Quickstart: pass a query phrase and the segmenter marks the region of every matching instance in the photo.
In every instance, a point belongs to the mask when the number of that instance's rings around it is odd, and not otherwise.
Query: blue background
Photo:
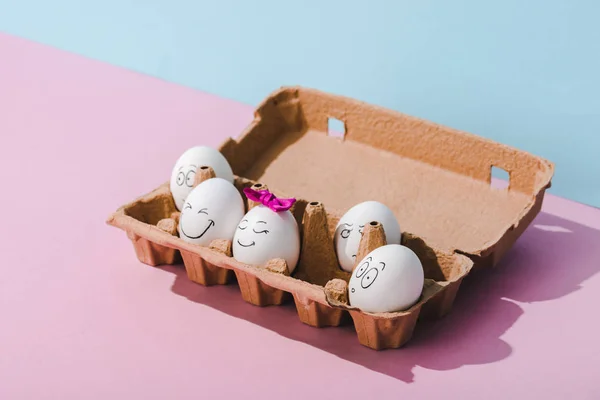
[[[513,1],[412,1],[295,1],[273,0],[252,1],[132,0],[72,1],[0,0],[0,30],[168,80],[254,105],[279,86],[299,84],[346,95],[482,135],[550,159],[557,164],[552,193],[600,207],[600,163],[597,156],[600,149],[600,77],[600,1]]]

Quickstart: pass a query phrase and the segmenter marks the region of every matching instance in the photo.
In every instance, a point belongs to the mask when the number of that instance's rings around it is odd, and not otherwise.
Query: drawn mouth
[[[189,236],[188,233],[187,235],[183,229],[183,224],[181,227],[181,231],[184,235],[185,236],[191,239],[197,239],[202,237],[211,227],[215,225],[214,221],[213,220],[209,220],[209,224],[201,234],[197,236]]]
[[[255,242],[253,241],[249,244],[245,244],[241,243],[239,239],[238,238],[237,242],[240,246],[245,247],[250,247],[255,245]]]

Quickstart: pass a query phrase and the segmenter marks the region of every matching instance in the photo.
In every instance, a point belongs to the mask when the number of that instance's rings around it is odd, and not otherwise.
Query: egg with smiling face
[[[417,302],[421,295],[424,283],[424,272],[420,260],[412,250],[402,245],[393,244],[380,247],[372,251],[358,264],[353,272],[348,285],[350,305],[364,311],[373,313],[402,311],[409,308]]]
[[[170,190],[174,200],[177,209],[181,211],[186,198],[193,188],[196,171],[200,166],[209,166],[215,171],[215,176],[226,180],[233,184],[234,178],[233,173],[229,164],[223,155],[217,150],[213,148],[204,146],[196,146],[185,151],[177,160],[172,170],[170,182]]]
[[[372,221],[376,221],[382,224],[386,239],[387,244],[401,244],[401,232],[399,224],[392,211],[385,204],[375,201],[368,201],[358,204],[353,207],[344,214],[337,225],[334,237],[335,246],[339,264],[344,271],[352,272],[355,263],[364,225]]]
[[[290,210],[276,212],[263,205],[258,205],[253,208],[241,218],[234,235],[233,244],[233,257],[237,260],[246,264],[257,266],[265,266],[269,260],[277,258],[284,259],[291,274],[296,267],[300,252],[300,237],[297,223]]]
[[[244,202],[240,193],[229,181],[219,178],[212,178],[201,183],[192,190],[185,200],[180,217],[178,229],[180,238],[187,242],[207,246],[215,239],[221,239],[232,240],[238,223],[243,216],[245,209]]]

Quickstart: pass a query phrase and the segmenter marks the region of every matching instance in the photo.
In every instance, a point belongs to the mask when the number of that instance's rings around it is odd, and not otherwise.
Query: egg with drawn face
[[[177,160],[172,170],[170,182],[170,190],[176,205],[177,209],[181,211],[186,198],[193,188],[196,171],[200,166],[209,166],[215,171],[215,176],[226,180],[233,183],[234,179],[233,173],[229,164],[223,155],[217,150],[213,148],[204,146],[196,146],[185,151]]]
[[[229,181],[219,178],[214,178],[202,182],[192,190],[185,200],[180,217],[178,229],[180,238],[187,242],[207,246],[215,239],[223,239],[232,240],[238,223],[243,216],[245,209],[244,202],[238,190]]]
[[[285,260],[290,274],[296,267],[300,252],[300,237],[297,222],[289,210],[276,212],[263,205],[258,205],[253,208],[241,218],[234,235],[233,244],[233,257],[237,260],[246,264],[257,266],[265,266],[269,260],[278,258]]]
[[[350,305],[363,311],[372,313],[401,311],[409,308],[417,302],[421,295],[424,283],[424,273],[422,265],[419,259],[413,251],[407,247],[396,244],[381,246],[369,253],[356,267],[351,276],[348,287]]]
[[[399,224],[392,211],[385,205],[376,201],[367,201],[358,204],[353,207],[344,214],[337,225],[334,237],[335,246],[339,264],[344,271],[351,272],[356,262],[356,256],[359,247],[364,225],[372,221],[376,221],[382,224],[386,238],[386,244],[401,244],[401,232]]]

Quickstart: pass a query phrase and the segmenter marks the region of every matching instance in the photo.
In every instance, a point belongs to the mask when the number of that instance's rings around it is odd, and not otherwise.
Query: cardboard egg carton
[[[408,341],[420,317],[441,317],[449,312],[462,280],[473,268],[494,267],[540,211],[545,191],[550,185],[554,167],[550,162],[525,152],[473,135],[358,101],[305,88],[291,87],[274,92],[258,106],[253,122],[239,138],[226,140],[219,149],[233,167],[236,188],[266,186],[279,197],[294,197],[298,199],[291,210],[298,222],[302,239],[300,262],[291,277],[279,259],[260,267],[246,265],[231,258],[231,242],[218,239],[206,247],[188,243],[177,237],[178,213],[171,197],[168,183],[122,207],[109,217],[108,223],[124,230],[132,241],[139,260],[150,265],[173,264],[183,259],[189,279],[204,285],[227,284],[236,278],[244,300],[259,306],[278,305],[293,297],[300,321],[316,327],[341,325],[348,314],[352,318],[360,343],[374,349],[399,348]],[[347,294],[348,274],[339,268],[332,239],[338,219],[353,205],[366,200],[378,200],[393,209],[402,229],[402,244],[412,249],[422,262],[426,279],[420,300],[408,310],[390,313],[367,313],[349,306]],[[365,227],[357,259],[385,242],[385,235],[377,220]],[[507,189],[491,187],[492,166],[509,172],[510,180]],[[343,137],[327,129],[331,117],[344,123]],[[213,175],[209,167],[195,176],[198,182]],[[254,205],[246,202],[247,210]]]

